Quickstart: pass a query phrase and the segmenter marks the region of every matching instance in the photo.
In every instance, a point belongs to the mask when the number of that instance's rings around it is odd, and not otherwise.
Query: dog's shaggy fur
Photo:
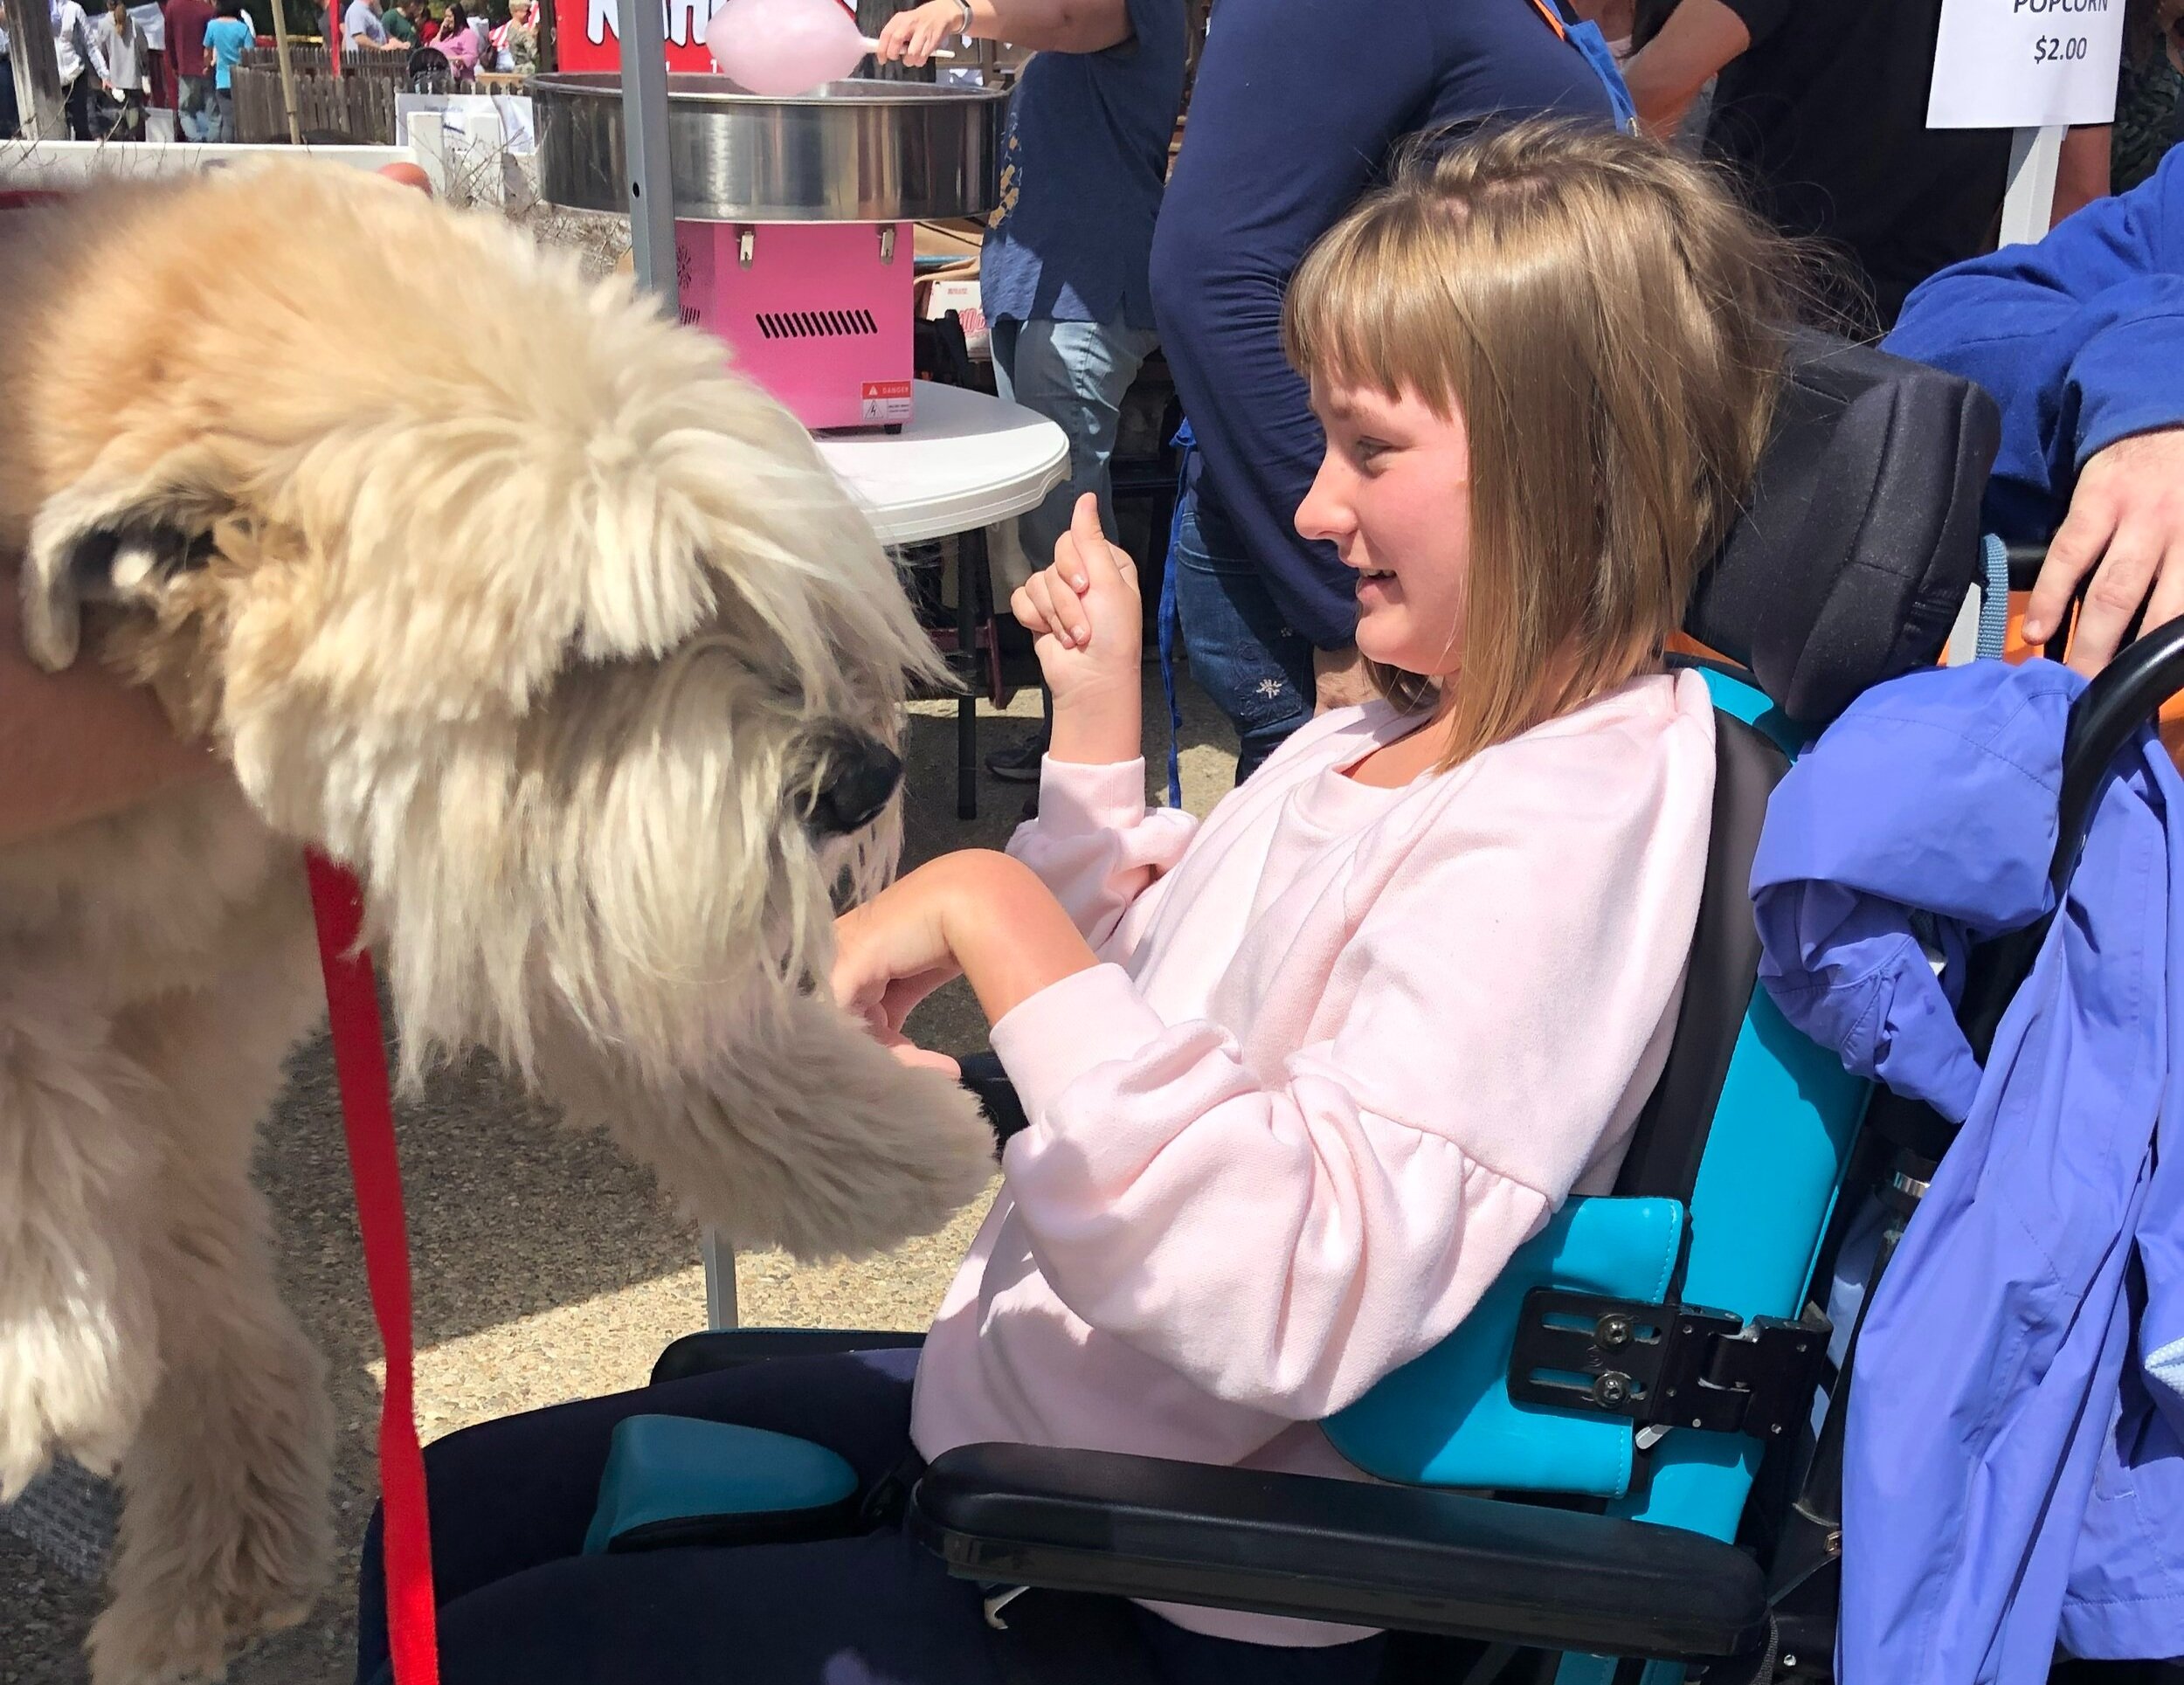
[[[0,853],[0,1495],[11,1495],[59,1452],[120,1473],[126,1506],[109,1605],[90,1639],[97,1685],[209,1677],[251,1636],[303,1616],[328,1558],[328,1421],[317,1359],[273,1290],[264,1208],[248,1177],[254,1126],[278,1088],[282,1056],[323,1011],[299,854],[312,843],[356,867],[396,1011],[406,1083],[439,1053],[485,1046],[579,1122],[605,1127],[700,1216],[744,1242],[857,1253],[934,1227],[990,1173],[992,1138],[954,1084],[897,1065],[825,995],[833,891],[873,887],[892,864],[896,818],[828,801],[888,764],[907,679],[932,659],[875,540],[788,414],[725,369],[717,343],[664,321],[618,280],[594,287],[512,230],[358,173],[293,163],[1,218],[0,418],[0,570],[18,556],[25,643],[45,666],[100,658],[156,693],[181,729],[214,742],[236,774]],[[404,345],[375,326],[397,296],[475,305],[470,330]]]

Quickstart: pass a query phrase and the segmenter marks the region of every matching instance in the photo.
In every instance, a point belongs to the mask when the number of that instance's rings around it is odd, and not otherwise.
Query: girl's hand
[[[957,975],[966,975],[990,1023],[996,1022],[1026,997],[1098,962],[1065,911],[1028,867],[1003,853],[973,850],[945,855],[909,874],[869,902],[837,919],[837,956],[831,984],[839,1004],[869,1024],[876,1038],[913,1063],[902,1052],[902,1023],[918,1003]]]
[[[1114,692],[1137,697],[1142,653],[1142,606],[1136,567],[1127,553],[1107,541],[1101,528],[1096,498],[1089,493],[1078,501],[1070,530],[1057,541],[1054,564],[1038,573],[1013,594],[1011,607],[1015,618],[1034,638],[1034,649],[1058,709],[1080,699]]]
[[[899,60],[912,66],[923,66],[948,36],[961,27],[962,11],[954,0],[928,0],[928,3],[893,15],[878,34],[874,57],[882,63]]]
[[[866,1021],[882,1039],[899,1039],[903,1021],[921,1000],[960,973],[945,928],[945,901],[953,890],[954,856],[947,856],[907,875],[867,902],[840,916],[835,926],[836,956],[831,982],[838,1004]]]

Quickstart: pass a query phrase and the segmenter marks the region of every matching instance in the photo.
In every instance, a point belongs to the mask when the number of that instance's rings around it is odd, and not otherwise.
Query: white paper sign
[[[2023,128],[2110,122],[2113,118],[2126,0],[1944,0],[1927,118],[1929,128]]]

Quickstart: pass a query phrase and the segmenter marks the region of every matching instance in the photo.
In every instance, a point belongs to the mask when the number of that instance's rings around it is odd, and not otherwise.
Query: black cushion
[[[1692,637],[1750,668],[1757,682],[1791,720],[1812,729],[1826,725],[1865,688],[1936,660],[1980,568],[1980,501],[1999,442],[1999,412],[1987,393],[1963,378],[1814,332],[1799,333],[1771,441],[1759,469],[1751,506],[1701,579],[1685,624]]]

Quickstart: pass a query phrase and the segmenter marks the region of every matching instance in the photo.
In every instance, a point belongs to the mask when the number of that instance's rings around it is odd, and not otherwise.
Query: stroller
[[[1937,1117],[1885,1103],[1791,1027],[1754,980],[1760,951],[1745,888],[1769,794],[1801,745],[1870,686],[1935,661],[1980,566],[1978,505],[1999,436],[1992,402],[1957,378],[1814,335],[1802,339],[1751,505],[1708,571],[1687,622],[1717,710],[1717,773],[1710,854],[1683,1003],[1665,1069],[1638,1122],[1614,1194],[1571,1199],[1448,1339],[1322,1426],[1372,1483],[1192,1465],[1099,1452],[991,1443],[951,1450],[923,1470],[905,1499],[910,1530],[1000,1609],[1020,1590],[1206,1606],[1391,1630],[1391,1676],[1471,1684],[1657,1685],[1829,1680],[1840,1585],[1843,1429],[1855,1362],[1830,1372],[1828,1323],[1814,1299],[1854,1210],[1883,1195],[1901,1226],[1946,1141]],[[2067,878],[2101,773],[2128,736],[2184,679],[2184,624],[2144,640],[2087,692],[2072,715],[2056,880]],[[687,1336],[661,1354],[656,1382],[782,1357],[916,1344],[917,1334],[724,1329]],[[1999,943],[1975,960],[1963,1018],[1980,1053],[2037,947],[2037,938]],[[964,1067],[1003,1139],[1026,1121],[997,1063],[983,1057]],[[705,1538],[706,1481],[683,1489],[674,1542]],[[678,1514],[674,1470],[653,1471],[652,1515]],[[750,1515],[719,1515],[720,1537],[749,1540]]]

